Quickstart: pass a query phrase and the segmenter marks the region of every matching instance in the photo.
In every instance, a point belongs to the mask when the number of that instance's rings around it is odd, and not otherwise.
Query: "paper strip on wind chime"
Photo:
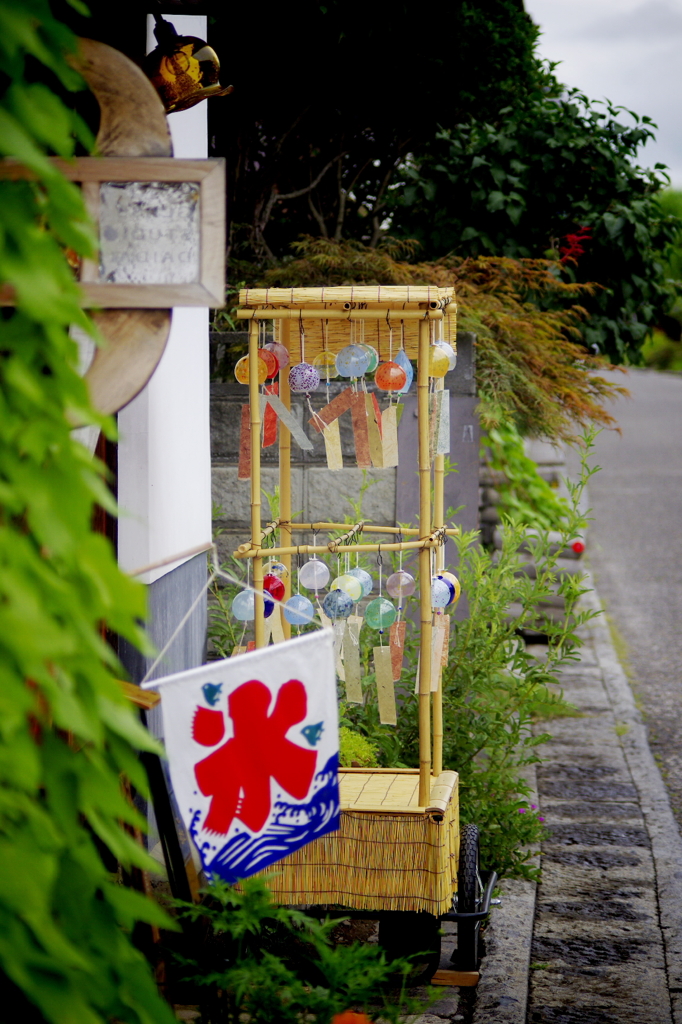
[[[286,642],[150,682],[144,687],[160,690],[164,736],[174,794],[184,822],[197,847],[207,877],[233,883],[267,867],[315,839],[339,827],[340,813],[338,782],[338,727],[332,631],[322,630]]]

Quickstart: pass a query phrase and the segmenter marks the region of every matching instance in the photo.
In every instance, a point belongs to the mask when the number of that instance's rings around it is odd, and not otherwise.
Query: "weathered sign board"
[[[135,309],[149,308],[158,309],[186,306],[224,306],[225,274],[225,177],[223,160],[186,160],[171,158],[87,158],[54,161],[65,176],[81,184],[85,202],[99,232],[99,261],[83,261],[79,274],[84,306]],[[0,178],[31,178],[31,173],[17,161],[1,161]],[[12,289],[4,285],[0,289],[0,304],[13,304]]]

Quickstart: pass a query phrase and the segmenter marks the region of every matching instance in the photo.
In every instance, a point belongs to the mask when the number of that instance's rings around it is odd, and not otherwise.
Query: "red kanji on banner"
[[[285,738],[291,726],[305,719],[307,708],[306,689],[299,680],[289,680],[280,688],[272,713],[268,715],[272,692],[261,682],[253,680],[240,685],[229,697],[228,711],[234,725],[234,735],[223,746],[195,765],[195,777],[203,795],[212,797],[209,811],[204,824],[205,830],[226,835],[235,816],[255,833],[264,827],[271,810],[271,777],[295,799],[305,798],[315,773],[317,754],[312,750],[305,750]],[[223,713],[198,707],[193,722],[193,738],[203,746],[213,746],[223,738],[225,731]]]

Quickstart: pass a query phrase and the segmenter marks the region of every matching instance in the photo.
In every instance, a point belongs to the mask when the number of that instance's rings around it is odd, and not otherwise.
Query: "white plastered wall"
[[[118,528],[119,561],[124,570],[130,571],[211,542],[211,465],[210,458],[208,309],[175,307],[169,340],[160,364],[143,392],[119,413],[118,496],[122,512]],[[189,109],[169,116],[175,158],[205,158],[207,154],[207,118],[206,101]],[[193,15],[163,15],[182,34],[206,38],[207,18]],[[144,583],[152,583],[187,560],[182,558],[139,577]],[[148,17],[148,50],[155,47],[152,15]]]

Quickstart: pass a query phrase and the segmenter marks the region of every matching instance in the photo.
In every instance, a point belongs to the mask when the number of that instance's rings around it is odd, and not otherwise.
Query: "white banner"
[[[149,682],[145,689],[159,689],[172,786],[183,820],[199,851],[205,873],[231,883],[264,869],[314,839],[339,827],[338,758],[338,719],[332,631],[324,629],[280,644]]]

